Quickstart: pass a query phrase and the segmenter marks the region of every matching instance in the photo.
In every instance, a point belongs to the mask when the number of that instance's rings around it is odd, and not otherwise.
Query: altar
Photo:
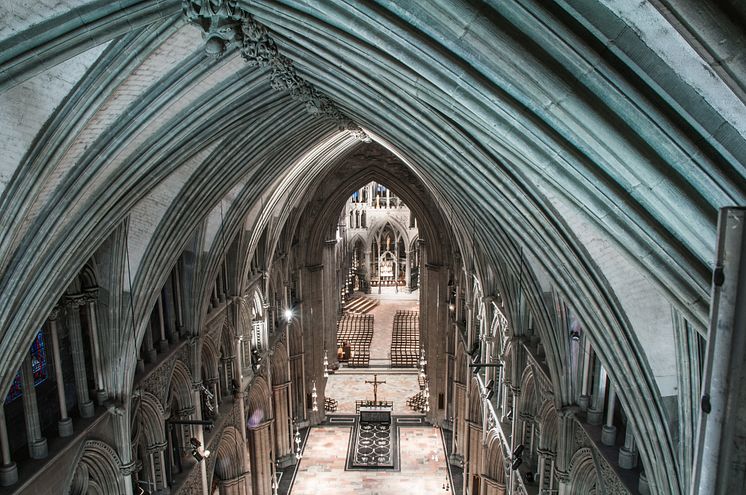
[[[367,405],[361,404],[358,410],[360,421],[364,423],[391,423],[391,413],[393,409],[393,403],[386,402],[379,405]]]

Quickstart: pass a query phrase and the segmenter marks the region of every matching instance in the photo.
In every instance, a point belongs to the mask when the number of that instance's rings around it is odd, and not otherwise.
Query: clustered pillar
[[[85,361],[85,357],[80,317],[80,306],[84,303],[81,297],[68,297],[67,301],[66,316],[67,325],[69,330],[73,361],[74,372],[79,409],[81,417],[88,418],[94,416],[94,405],[89,396],[88,383]]]

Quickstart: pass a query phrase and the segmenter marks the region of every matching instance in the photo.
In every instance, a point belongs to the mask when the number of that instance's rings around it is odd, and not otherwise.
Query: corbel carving
[[[250,65],[271,68],[270,83],[275,90],[288,92],[291,98],[301,102],[310,114],[324,116],[335,122],[340,131],[346,130],[352,133],[354,137],[368,143],[370,139],[363,129],[346,116],[328,96],[320,92],[311,84],[298,74],[292,60],[280,53],[267,28],[261,24],[249,13],[240,7],[237,0],[182,0],[184,17],[189,21],[201,27],[205,44],[205,53],[212,58],[220,58],[231,45],[239,48],[242,56]]]

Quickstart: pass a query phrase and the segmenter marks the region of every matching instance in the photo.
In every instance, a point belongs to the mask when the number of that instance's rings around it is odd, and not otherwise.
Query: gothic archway
[[[104,442],[97,440],[87,440],[81,447],[77,457],[76,466],[66,482],[65,495],[126,495],[125,480],[121,475],[122,465],[118,455],[113,447]]]
[[[270,495],[273,472],[272,457],[272,415],[271,394],[268,382],[262,375],[255,379],[249,391],[246,410],[247,414],[247,432],[252,474],[252,495]]]

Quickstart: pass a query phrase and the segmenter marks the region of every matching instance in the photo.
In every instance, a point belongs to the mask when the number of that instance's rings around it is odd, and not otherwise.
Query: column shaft
[[[165,330],[165,324],[163,302],[163,298],[162,291],[159,291],[158,295],[157,306],[158,320],[160,336],[159,347],[159,352],[166,352],[169,347],[169,342],[168,342]]]
[[[31,354],[26,354],[21,368],[22,396],[26,427],[27,439],[31,459],[40,459],[47,457],[47,441],[42,435],[39,419],[37,399],[35,391]]]
[[[61,362],[56,319],[50,319],[49,325],[53,357],[53,363],[55,371],[55,376],[61,417],[58,423],[59,436],[63,437],[70,436],[73,432],[72,420],[68,417],[64,382]]]
[[[18,479],[17,466],[12,460],[10,452],[8,437],[4,412],[4,405],[0,402],[0,450],[2,453],[2,466],[0,466],[0,486],[9,486],[15,483]]]
[[[87,306],[89,323],[93,352],[93,361],[96,385],[96,389],[97,401],[99,405],[103,405],[107,397],[105,390],[103,368],[99,341],[97,320],[96,303],[96,299],[90,299]]]
[[[94,413],[94,406],[89,396],[88,383],[85,361],[85,355],[80,320],[79,303],[73,300],[68,303],[67,310],[66,319],[69,330],[70,340],[72,352],[74,372],[79,409],[81,417],[85,418],[92,417]]]

